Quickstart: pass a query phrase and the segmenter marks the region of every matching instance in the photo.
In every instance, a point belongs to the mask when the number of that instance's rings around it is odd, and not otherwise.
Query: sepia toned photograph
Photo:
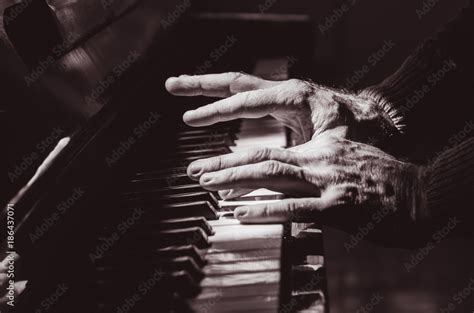
[[[474,0],[227,0],[0,0],[0,313],[474,313]]]

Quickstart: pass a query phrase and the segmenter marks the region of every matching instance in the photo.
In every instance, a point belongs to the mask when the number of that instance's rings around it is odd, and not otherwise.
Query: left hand
[[[180,96],[203,96],[223,98],[217,101],[185,113],[182,119],[191,126],[206,126],[220,122],[243,118],[258,118],[266,116],[271,116],[292,130],[298,142],[303,143],[324,132],[339,127],[346,127],[345,137],[356,141],[374,144],[383,143],[397,132],[392,120],[376,102],[346,91],[332,89],[305,81],[294,79],[283,81],[272,81],[241,73],[223,73],[192,76],[183,75],[179,77],[171,77],[166,82],[166,88],[170,93]]]
[[[296,197],[275,203],[241,207],[237,208],[234,213],[236,218],[245,223],[258,223],[292,221],[305,222],[318,222],[350,232],[360,225],[365,224],[376,211],[383,209],[390,213],[390,223],[413,223],[416,219],[415,211],[421,204],[422,194],[421,185],[423,169],[415,165],[402,162],[372,146],[347,140],[331,132],[326,132],[303,145],[288,149],[273,149],[265,148],[236,153],[195,161],[188,168],[188,174],[191,178],[198,179],[203,187],[209,190],[233,190],[233,194],[239,195],[251,189],[266,188]]]

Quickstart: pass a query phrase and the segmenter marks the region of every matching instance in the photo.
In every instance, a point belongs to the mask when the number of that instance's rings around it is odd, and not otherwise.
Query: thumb
[[[322,194],[320,198],[308,198],[286,199],[276,202],[239,207],[234,210],[234,216],[243,223],[273,223],[290,221],[299,222],[315,222],[319,218],[323,218],[322,213],[326,210],[333,207],[337,207],[347,203],[348,197],[348,186],[333,186],[325,190]]]
[[[245,206],[236,208],[233,215],[243,223],[270,223],[292,221],[314,220],[320,212],[326,208],[326,205],[322,199],[323,198],[302,198],[300,199],[286,199],[276,202],[263,204],[259,204],[251,206]]]

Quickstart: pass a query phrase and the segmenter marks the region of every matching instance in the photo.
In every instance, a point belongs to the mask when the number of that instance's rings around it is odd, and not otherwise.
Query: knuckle
[[[250,159],[257,162],[266,160],[270,159],[271,151],[269,148],[259,148],[261,149],[256,149],[250,152]]]
[[[269,205],[266,205],[262,207],[260,211],[260,216],[264,218],[269,217],[270,215],[270,210],[268,206]]]
[[[226,174],[225,181],[232,183],[238,180],[239,174],[239,170],[236,168],[232,168],[228,171],[226,171]]]
[[[290,219],[294,220],[294,219],[298,218],[299,210],[299,205],[295,202],[289,202],[287,205],[286,209],[288,216],[289,214]]]
[[[222,168],[223,166],[223,158],[220,156],[217,157],[212,160],[212,164],[211,167],[212,169],[216,169],[218,170]]]
[[[233,85],[234,84],[238,84],[242,79],[242,78],[247,77],[247,74],[240,72],[230,72],[229,74],[232,80]]]
[[[314,91],[314,87],[309,83],[302,80],[296,79],[292,79],[288,81],[291,86],[292,86],[299,96],[306,98],[307,98],[312,95]]]
[[[229,72],[229,74],[232,78],[236,80],[240,78],[244,75],[246,75],[241,72]]]
[[[281,162],[271,160],[270,161],[266,161],[264,164],[264,171],[267,175],[272,176],[278,176],[282,174],[282,167],[280,163]]]
[[[247,77],[248,77],[248,75],[244,73],[240,72],[229,72],[228,74],[230,78],[229,90],[231,94],[239,94],[241,91],[240,85],[243,79]]]

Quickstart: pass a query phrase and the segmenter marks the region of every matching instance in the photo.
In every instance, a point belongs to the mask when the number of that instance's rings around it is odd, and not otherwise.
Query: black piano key
[[[192,162],[201,159],[209,158],[217,156],[222,154],[223,153],[209,152],[208,153],[201,155],[194,155],[183,157],[166,158],[160,161],[161,164],[166,167],[172,167],[187,166]]]
[[[208,220],[215,220],[218,218],[217,213],[214,207],[209,202],[205,201],[197,201],[199,202],[185,203],[179,203],[164,205],[159,208],[158,209],[163,216],[174,217],[174,218],[183,217],[204,217]]]
[[[203,135],[224,134],[228,134],[235,133],[238,128],[239,127],[222,126],[224,127],[216,128],[201,128],[201,127],[197,129],[195,128],[190,128],[183,130],[180,131],[176,133],[177,137],[188,136]]]
[[[212,154],[217,155],[227,154],[231,152],[231,150],[227,147],[229,146],[221,147],[217,147],[213,148],[211,147],[207,147],[204,143],[199,149],[193,150],[179,150],[172,154],[173,155],[179,158],[179,157],[183,157],[184,158],[196,156],[200,157],[204,155],[208,155]]]
[[[198,136],[185,136],[178,138],[178,145],[185,144],[200,144],[205,145],[206,141],[210,143],[210,139],[208,135],[200,135]],[[211,140],[217,142],[217,141],[226,143],[226,146],[231,146],[235,145],[234,141],[236,137],[230,134],[218,134],[220,135],[213,136]]]
[[[157,303],[161,303],[162,300],[173,299],[174,295],[178,295],[183,298],[189,298],[199,294],[200,290],[199,281],[194,278],[192,274],[185,270],[167,271],[159,267],[152,268],[148,267],[135,267],[133,271],[127,268],[107,267],[97,268],[97,281],[93,282],[96,287],[92,289],[98,290],[102,297],[101,306],[106,306],[112,303],[120,303],[120,300],[125,298],[137,291],[140,286],[148,285],[148,295],[154,297]]]
[[[180,229],[161,230],[154,230],[147,227],[142,227],[129,231],[128,238],[125,238],[120,242],[119,251],[123,251],[122,249],[130,248],[134,249],[137,247],[143,247],[156,249],[179,245],[194,245],[198,248],[202,249],[210,246],[206,232],[199,227],[192,227]]]
[[[223,141],[217,141],[207,142],[204,144],[200,143],[182,144],[176,147],[177,152],[178,151],[183,151],[198,150],[198,149],[203,147],[204,146],[208,148],[214,148],[212,149],[219,148],[225,148],[229,147],[227,143],[228,142]]]
[[[195,184],[190,184],[173,186],[169,186],[160,188],[140,190],[123,193],[124,199],[137,197],[158,196],[163,196],[177,194],[199,192],[205,190],[197,183],[193,183]],[[215,192],[211,192],[216,196],[218,194]]]
[[[187,256],[192,258],[196,264],[202,268],[207,262],[204,256],[199,253],[197,247],[194,245],[186,245],[184,246],[178,246],[168,247],[156,250],[157,255],[161,257],[175,258],[183,256]]]
[[[195,183],[185,172],[181,174],[163,175],[164,176],[153,178],[135,179],[129,184],[129,188],[133,191],[149,190],[152,189],[163,188],[180,185],[185,185]]]
[[[205,191],[201,191],[199,192],[167,195],[165,196],[154,196],[140,197],[130,198],[126,200],[133,205],[138,206],[142,205],[163,204],[183,203],[190,202],[206,201],[210,203],[216,211],[219,209],[218,201],[216,197],[212,193]]]
[[[208,236],[214,235],[214,231],[205,218],[201,217],[190,217],[192,218],[175,219],[163,220],[156,224],[153,224],[154,229],[161,230],[182,229],[184,228],[197,227],[201,228]],[[148,221],[144,223],[149,223]]]
[[[295,262],[303,261],[308,256],[314,256],[323,255],[323,242],[322,233],[317,229],[311,229],[301,230],[297,236],[292,238],[291,243],[291,256]]]
[[[144,172],[139,172],[135,174],[134,179],[141,179],[150,178],[163,177],[167,175],[174,174],[182,174],[186,173],[187,169],[187,167],[181,166],[179,167],[165,168],[161,168]]]
[[[103,257],[95,261],[96,266],[101,266],[123,264],[134,264],[141,261],[148,262],[153,262],[154,259],[173,259],[183,257],[187,257],[192,258],[193,262],[201,269],[207,262],[203,255],[199,251],[195,245],[182,245],[180,246],[172,246],[156,249],[128,251],[114,251],[114,253],[104,255]]]
[[[292,290],[296,292],[303,292],[320,291],[325,285],[325,279],[324,268],[323,266],[317,267],[307,265],[292,266],[291,273],[292,278],[291,280],[292,286]]]
[[[156,258],[139,260],[132,264],[139,269],[139,273],[150,273],[156,270],[164,273],[185,271],[197,282],[204,278],[204,274],[202,271],[200,266],[196,263],[192,257],[186,256],[186,255],[173,258]],[[104,279],[112,279],[115,277],[120,277],[124,280],[128,279],[132,280],[136,279],[133,277],[129,277],[129,275],[133,276],[136,275],[136,271],[130,271],[129,260],[123,260],[120,262],[119,260],[114,262],[97,267],[98,276]]]

